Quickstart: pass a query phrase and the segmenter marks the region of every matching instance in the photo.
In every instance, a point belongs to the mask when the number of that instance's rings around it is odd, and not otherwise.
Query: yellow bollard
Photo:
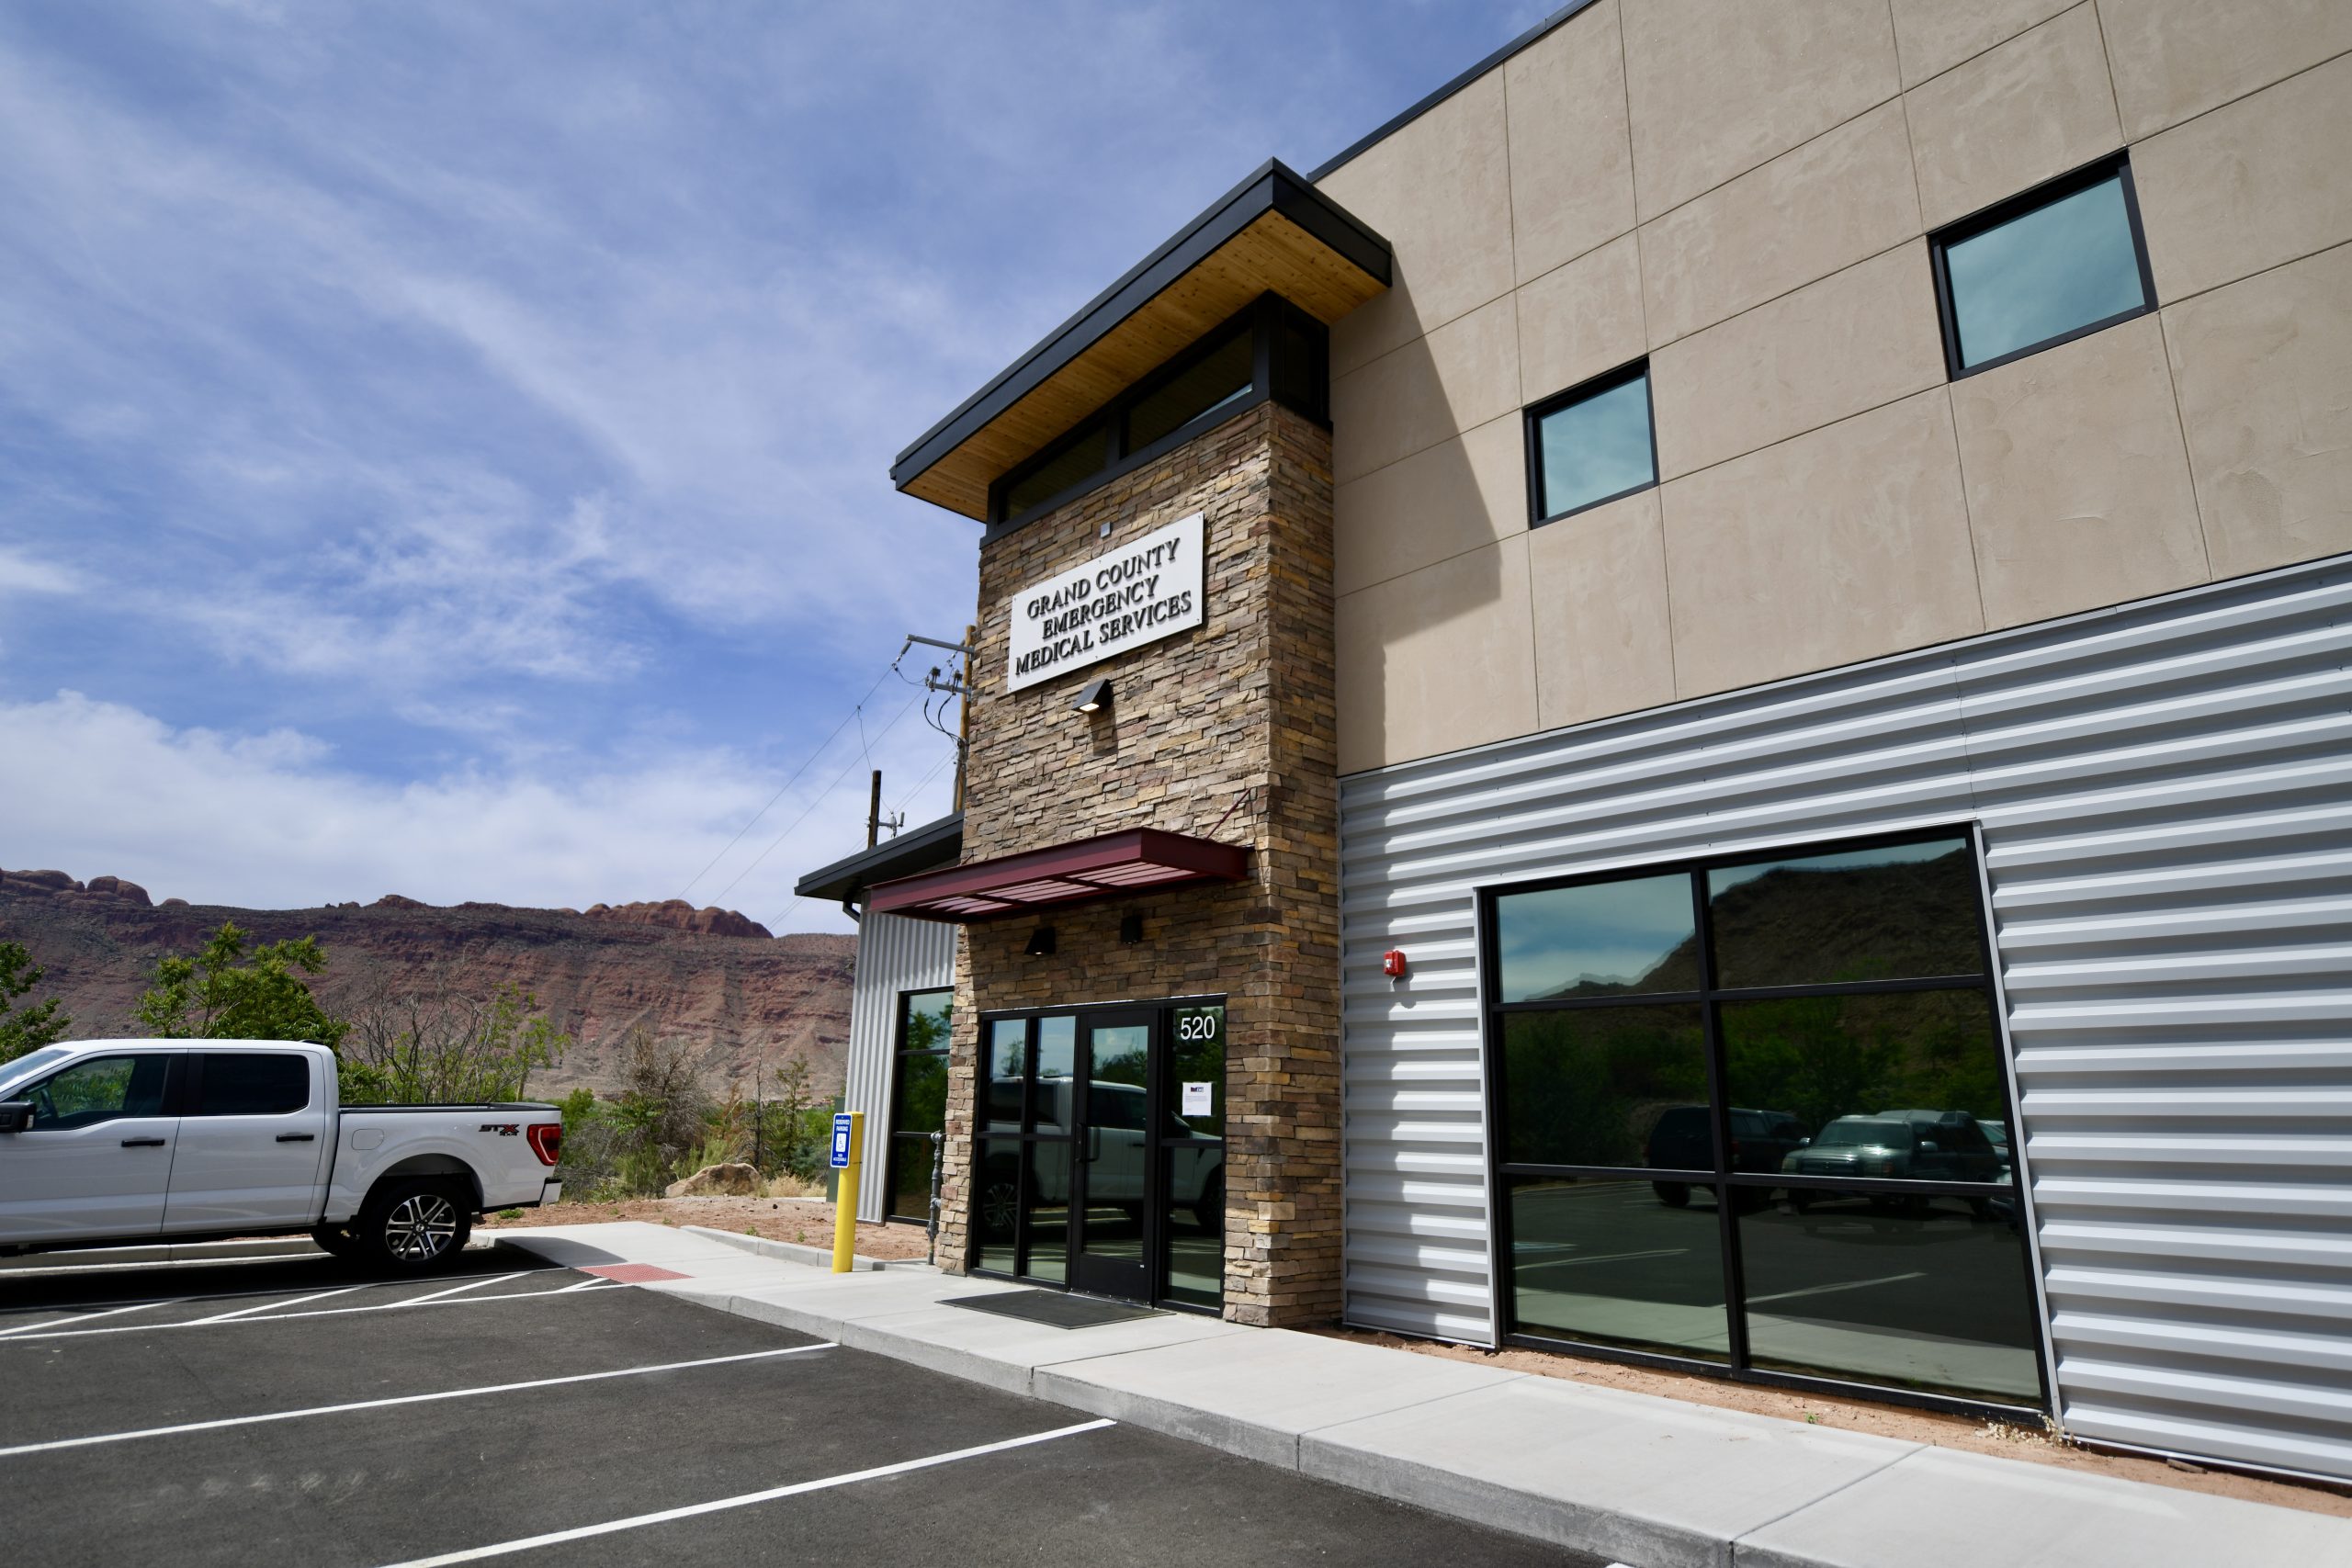
[[[861,1171],[864,1112],[848,1112],[849,1131],[845,1163],[841,1166],[837,1188],[837,1211],[832,1262],[832,1273],[851,1272],[854,1266],[857,1199]]]

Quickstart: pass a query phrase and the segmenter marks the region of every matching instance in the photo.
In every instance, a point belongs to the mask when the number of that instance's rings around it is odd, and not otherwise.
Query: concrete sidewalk
[[[1253,1329],[1191,1314],[1167,1314],[1086,1328],[1062,1329],[941,1304],[951,1300],[1026,1288],[904,1266],[840,1276],[749,1249],[750,1238],[625,1223],[499,1232],[500,1238],[564,1266],[645,1263],[681,1276],[646,1288],[1453,1515],[1645,1568],[1702,1564],[1765,1568],[1979,1568],[1988,1559],[2073,1568],[2211,1568],[2222,1564],[2352,1563],[2352,1521],[1793,1423],[1283,1330]]]

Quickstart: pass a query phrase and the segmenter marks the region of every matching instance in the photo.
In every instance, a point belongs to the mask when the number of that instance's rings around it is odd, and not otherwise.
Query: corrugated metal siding
[[[868,1142],[859,1188],[859,1217],[875,1221],[884,1217],[888,1176],[883,1140],[888,1134],[899,996],[908,990],[944,987],[953,984],[956,926],[869,912],[860,921],[846,1074],[844,1110],[865,1111]]]
[[[1354,1322],[1490,1343],[1492,1321],[1473,890],[1497,883],[1939,822],[1981,823],[2063,1418],[2084,1437],[2329,1475],[2352,1476],[2352,758],[2351,560],[2335,559],[2034,629],[1350,778],[1342,782],[1343,1011],[1348,1111],[1348,1315]],[[1393,945],[1411,955],[1409,981],[1392,989],[1378,960]]]

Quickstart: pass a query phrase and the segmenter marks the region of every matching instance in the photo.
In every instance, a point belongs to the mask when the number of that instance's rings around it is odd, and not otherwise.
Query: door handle
[[[279,1143],[311,1142],[315,1141],[315,1134],[287,1134],[277,1135],[276,1141]]]
[[[161,1137],[126,1138],[121,1141],[121,1146],[128,1148],[138,1147],[165,1147],[166,1140]]]

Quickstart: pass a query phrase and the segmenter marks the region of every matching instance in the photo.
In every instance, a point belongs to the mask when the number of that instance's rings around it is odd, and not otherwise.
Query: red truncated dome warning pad
[[[1146,889],[1242,880],[1248,874],[1248,849],[1154,829],[1131,830],[875,884],[869,891],[870,910],[958,923],[985,920],[1046,907],[1113,897]]]
[[[640,1283],[685,1279],[688,1275],[650,1265],[634,1263],[582,1268],[579,1271],[623,1283]]]

